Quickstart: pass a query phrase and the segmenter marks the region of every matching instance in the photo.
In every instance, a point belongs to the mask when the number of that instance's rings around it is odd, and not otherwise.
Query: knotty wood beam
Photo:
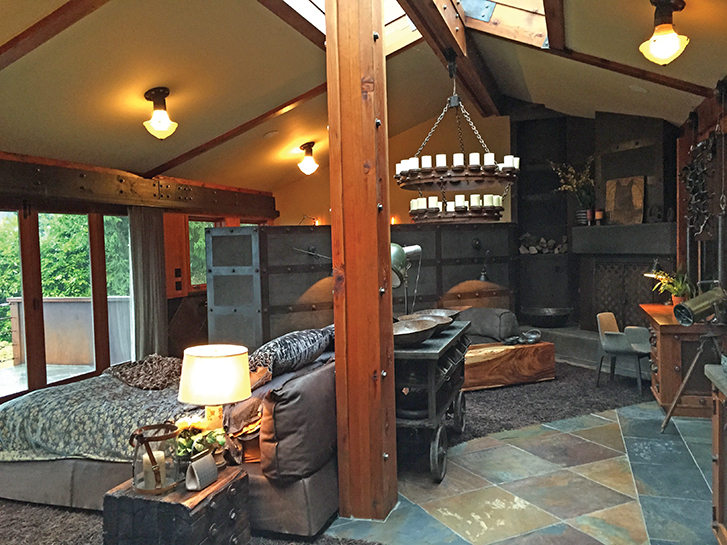
[[[146,178],[152,178],[186,162],[241,135],[266,122],[277,117],[326,92],[327,85],[325,82],[304,93],[246,122],[241,125],[170,160],[146,172],[142,176]]]
[[[257,0],[264,6],[292,27],[318,47],[325,51],[326,48],[325,43],[326,38],[324,33],[317,28],[310,22],[293,8],[283,0]]]
[[[22,299],[24,324],[28,390],[35,390],[47,386],[45,334],[43,311],[43,296],[41,271],[38,211],[27,206],[18,212],[19,241],[22,266],[21,270],[22,282]]]
[[[467,54],[470,50],[466,36],[464,11],[458,13],[456,4],[448,0],[442,6],[447,5],[445,9],[431,0],[400,0],[399,3],[438,57],[447,66],[451,58],[456,57],[457,65],[457,77],[468,98],[483,116],[499,115],[498,103],[500,99],[500,92],[481,59],[473,61],[473,56]]]
[[[110,0],[71,0],[7,42],[0,46],[0,71],[21,58],[108,2]]]
[[[469,29],[540,48],[544,43],[548,33],[545,16],[534,12],[527,11],[502,4],[497,4],[488,20],[482,20],[475,17],[465,17],[465,26]]]
[[[109,324],[108,315],[107,280],[105,244],[103,215],[98,213],[88,214],[92,299],[94,348],[95,358],[95,371],[99,373],[110,366]]]
[[[561,50],[551,49],[545,49],[516,40],[509,37],[491,33],[483,26],[482,22],[475,19],[466,18],[466,28],[512,42],[525,47],[529,47],[550,54],[604,69],[661,85],[699,96],[708,97],[713,97],[713,89],[672,77],[612,61],[591,55],[578,52],[568,49]]]
[[[564,11],[563,0],[543,0],[548,36],[548,41],[550,49],[562,50],[566,48]]]
[[[385,60],[383,45],[383,0],[326,0],[329,138],[334,296],[334,310],[336,333],[336,383],[338,439],[339,502],[341,516],[383,520],[397,502],[396,449],[389,210],[388,153]]]

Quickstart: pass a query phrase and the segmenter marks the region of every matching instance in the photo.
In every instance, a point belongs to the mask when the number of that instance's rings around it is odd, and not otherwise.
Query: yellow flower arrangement
[[[593,175],[594,156],[589,156],[583,169],[578,173],[573,166],[566,164],[556,164],[549,161],[551,168],[555,171],[559,178],[561,185],[555,191],[563,191],[572,192],[578,200],[581,207],[585,209],[593,208],[595,204],[595,187]]]

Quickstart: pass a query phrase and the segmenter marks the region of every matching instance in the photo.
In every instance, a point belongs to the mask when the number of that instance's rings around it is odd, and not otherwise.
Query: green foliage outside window
[[[207,221],[189,221],[190,262],[191,281],[191,285],[206,284],[206,261],[205,238],[205,227],[214,227],[214,223]]]

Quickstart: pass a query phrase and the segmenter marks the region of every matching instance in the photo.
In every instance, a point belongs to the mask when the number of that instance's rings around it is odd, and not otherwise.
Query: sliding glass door
[[[22,310],[22,289],[18,218],[17,212],[0,212],[0,397],[28,389],[27,368],[27,363],[21,338]]]

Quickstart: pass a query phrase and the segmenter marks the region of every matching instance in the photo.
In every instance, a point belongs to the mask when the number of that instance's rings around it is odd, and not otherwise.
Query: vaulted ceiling
[[[243,125],[249,130],[162,173],[212,183],[274,191],[301,176],[295,165],[300,158],[299,145],[314,140],[317,162],[327,162],[326,93],[321,91],[285,114],[275,109],[325,83],[325,51],[255,0],[154,0],[34,0],[30,2],[0,1],[0,82],[0,150],[145,173]],[[675,28],[692,39],[683,56],[664,68],[645,61],[636,48],[651,34],[654,9],[647,0],[563,0],[564,55],[483,32],[467,20],[470,43],[491,73],[499,93],[573,115],[592,116],[597,110],[659,117],[679,125],[705,97],[662,82],[675,80],[711,89],[727,71],[727,3],[722,0],[687,0],[687,9],[674,15]],[[446,68],[425,42],[419,41],[387,57],[390,136],[437,116],[452,88]],[[13,62],[7,62],[11,40],[57,10],[80,5],[90,12]],[[144,91],[157,85],[171,88],[167,104],[171,118],[180,124],[176,133],[164,141],[151,137],[140,124],[150,116],[150,103],[143,98]],[[650,73],[646,80],[580,61],[597,58]],[[394,10],[388,10],[407,42],[415,38],[414,29]],[[531,0],[502,0],[501,4],[531,4]]]

